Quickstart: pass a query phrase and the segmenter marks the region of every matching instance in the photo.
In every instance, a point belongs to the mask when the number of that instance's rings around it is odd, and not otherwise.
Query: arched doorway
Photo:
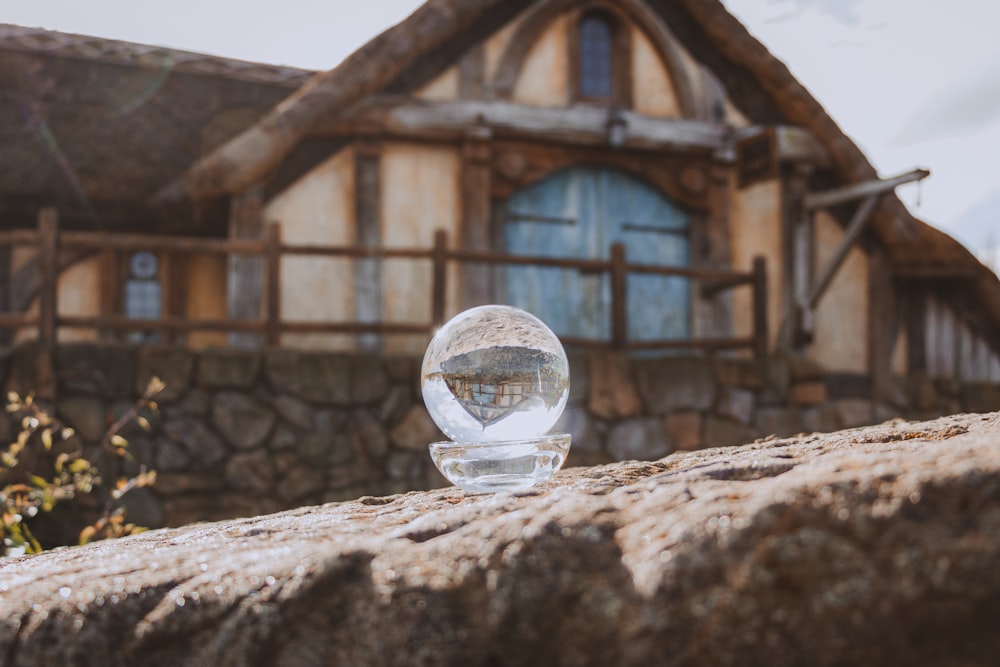
[[[607,259],[611,243],[623,242],[629,263],[687,266],[689,259],[690,216],[650,185],[622,171],[586,166],[565,168],[514,194],[509,200],[504,235],[507,253],[525,255],[542,255],[564,258]],[[505,273],[506,302],[540,316],[558,335],[606,340],[610,338],[610,281],[606,275],[534,266],[510,266]],[[644,274],[629,274],[627,282],[628,340],[686,339],[690,333],[690,288],[688,279]]]

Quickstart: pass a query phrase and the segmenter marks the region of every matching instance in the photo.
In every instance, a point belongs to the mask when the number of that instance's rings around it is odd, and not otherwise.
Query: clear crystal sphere
[[[442,431],[456,443],[467,444],[525,440],[543,436],[553,427],[563,411],[569,395],[569,365],[564,349],[555,334],[538,318],[522,310],[509,306],[489,305],[469,309],[452,318],[433,337],[423,358],[421,373],[422,395],[430,416]]]

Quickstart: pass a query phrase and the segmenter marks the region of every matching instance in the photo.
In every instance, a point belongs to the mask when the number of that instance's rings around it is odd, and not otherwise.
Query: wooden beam
[[[872,418],[874,419],[874,402],[889,403],[892,399],[892,359],[893,347],[898,331],[897,321],[898,317],[897,304],[891,279],[888,256],[884,249],[878,247],[869,254],[868,261],[868,373],[871,378],[873,406]]]
[[[509,139],[543,140],[585,145],[608,145],[608,109],[586,105],[563,108],[535,107],[506,101],[464,100],[433,102],[386,99],[382,111],[382,131],[391,137],[426,136],[459,141],[470,133],[489,128],[494,136]],[[729,141],[723,127],[715,124],[686,119],[664,119],[622,110],[621,115],[626,124],[626,137],[623,147],[715,153],[727,150]],[[355,125],[364,118],[380,114],[367,105],[350,118],[317,130],[316,134],[347,134],[355,131]]]
[[[806,308],[814,308],[823,294],[826,290],[853,246],[869,221],[879,199],[878,195],[871,195],[861,203],[855,213],[844,235],[833,256],[824,268],[819,278],[808,293],[800,302],[800,306]]]
[[[235,320],[255,320],[260,318],[262,310],[263,288],[263,261],[261,257],[230,256],[227,285],[227,313],[229,318]],[[262,211],[263,206],[261,186],[252,186],[248,190],[232,197],[229,227],[229,238],[262,241],[264,230]],[[236,332],[229,335],[229,346],[240,348],[259,348],[263,340],[258,334],[243,332]]]
[[[379,144],[370,138],[355,143],[355,244],[365,246],[380,246],[382,242],[381,221],[381,157]],[[355,262],[354,276],[355,286],[355,320],[360,323],[379,322],[382,317],[382,277],[381,262],[376,259],[366,259]],[[369,334],[359,335],[356,343],[361,350],[377,350],[380,346],[379,337]]]
[[[767,320],[767,289],[766,258],[758,256],[753,259],[753,281],[752,285],[753,307],[753,333],[755,354],[758,359],[765,359],[768,353],[769,343]]]
[[[47,400],[56,401],[57,379],[55,367],[56,330],[58,325],[59,229],[58,212],[53,208],[44,208],[38,214],[38,252],[40,275],[38,327],[39,356],[37,360],[36,391],[39,397]]]
[[[611,309],[612,319],[611,325],[612,337],[612,344],[614,348],[624,349],[626,345],[628,328],[627,319],[627,280],[626,253],[624,245],[619,241],[611,245],[610,254]]]
[[[916,169],[885,179],[878,179],[857,183],[823,192],[808,194],[805,199],[805,206],[809,209],[825,208],[886,193],[903,184],[922,180],[930,175],[930,171],[925,169]]]
[[[462,148],[461,198],[462,212],[460,246],[465,249],[486,251],[491,250],[491,237],[490,220],[491,212],[492,154],[490,142],[478,139],[467,141]],[[491,271],[488,266],[466,264],[460,268],[461,309],[488,303],[491,291],[490,279]]]
[[[281,319],[282,315],[281,298],[281,262],[282,228],[279,223],[270,223],[267,228],[266,279],[267,283],[266,320],[266,339],[268,347],[276,347],[280,345],[281,337]]]

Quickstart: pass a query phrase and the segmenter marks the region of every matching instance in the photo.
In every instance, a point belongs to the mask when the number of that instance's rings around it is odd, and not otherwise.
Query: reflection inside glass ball
[[[526,312],[507,306],[484,306],[466,311],[449,321],[435,336],[428,348],[422,366],[422,394],[431,417],[447,436],[459,443],[492,442],[530,438],[544,434],[556,423],[566,404],[569,390],[569,375],[567,358],[557,337],[538,319]]]

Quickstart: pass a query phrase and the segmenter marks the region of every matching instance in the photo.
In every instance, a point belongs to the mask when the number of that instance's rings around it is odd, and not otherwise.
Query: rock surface
[[[123,540],[61,550],[0,563],[0,653],[6,665],[750,665],[989,665],[1000,653],[1000,414],[955,416],[924,423],[897,422],[835,433],[675,454],[654,463],[629,462],[563,471],[555,480],[526,494],[473,495],[450,489],[304,508],[274,515],[156,531]]]

